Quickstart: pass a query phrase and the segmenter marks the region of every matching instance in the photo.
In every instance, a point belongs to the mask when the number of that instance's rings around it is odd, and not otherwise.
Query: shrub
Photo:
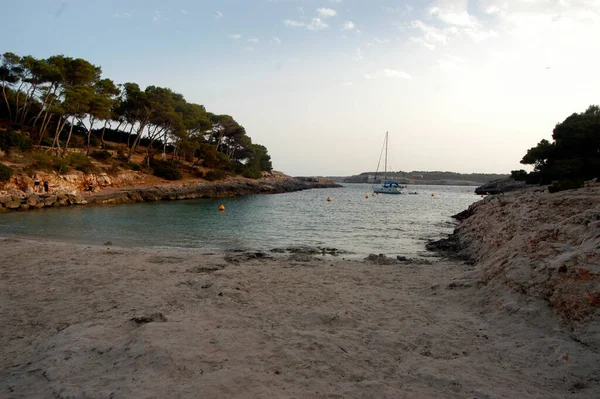
[[[515,170],[511,171],[511,177],[516,181],[526,181],[528,176],[528,174],[525,170],[521,169],[522,170]]]
[[[32,143],[30,138],[22,134],[9,129],[5,132],[0,134],[0,148],[5,151],[7,151],[13,148],[19,149],[20,151],[25,152],[32,148]]]
[[[131,170],[136,171],[140,171],[142,169],[140,164],[134,162],[130,162],[128,165]]]
[[[67,160],[69,166],[73,167],[75,169],[83,172],[87,174],[91,173],[95,171],[95,167],[94,166],[86,155],[82,153],[74,152],[68,155],[65,159]]]
[[[561,191],[582,188],[584,185],[584,179],[569,179],[567,180],[562,180],[554,183],[547,188],[550,193],[555,193]]]
[[[9,167],[5,165],[0,163],[0,181],[8,181],[12,175],[13,174],[13,170]]]
[[[54,141],[54,137],[44,136],[41,141],[40,144],[42,146],[51,147]]]
[[[54,170],[61,174],[67,173],[69,170],[69,163],[67,159],[58,157],[53,157],[52,160],[53,160],[53,164],[52,166]]]
[[[248,178],[254,179],[258,179],[262,177],[261,172],[251,168],[247,168],[242,172],[242,176]]]
[[[220,180],[224,179],[227,175],[227,172],[226,172],[222,170],[211,170],[206,173],[204,178],[209,181],[213,181]]]
[[[153,169],[153,173],[155,176],[163,178],[167,180],[180,180],[182,177],[181,173],[177,169],[177,168],[170,163],[166,161],[151,159],[150,162],[150,167]]]
[[[102,151],[94,151],[91,153],[91,157],[98,160],[107,160],[111,158],[113,156],[112,155],[109,151],[105,150],[100,150]]]
[[[49,155],[42,153],[36,153],[34,154],[33,155],[34,163],[34,167],[39,170],[43,170],[48,171],[53,169],[53,158]]]

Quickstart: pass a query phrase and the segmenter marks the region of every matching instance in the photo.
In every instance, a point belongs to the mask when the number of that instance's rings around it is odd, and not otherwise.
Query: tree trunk
[[[3,95],[7,108],[9,114],[9,118],[12,122],[12,112],[10,107],[9,102],[7,98],[6,89],[6,85],[3,84],[2,87]]]
[[[69,143],[72,135],[72,131],[74,126],[75,116],[72,116],[71,123],[67,140],[65,144],[65,146],[63,150],[63,155],[66,155],[67,153]]]
[[[49,87],[48,93],[44,99],[44,101],[41,107],[40,111],[35,118],[33,122],[32,129],[32,133],[34,132],[35,128],[35,127],[40,116],[46,111],[51,107],[53,100],[50,100],[50,103],[47,105],[48,100],[53,93],[54,95],[54,91],[50,92],[50,88]],[[40,130],[40,138],[41,136],[42,138],[43,134]],[[41,144],[41,137],[39,141]]]
[[[136,139],[135,139],[133,144],[129,151],[127,159],[128,164],[129,163],[133,155],[139,144],[142,134],[147,122],[143,121],[144,122],[140,122],[140,127],[138,130]]]
[[[57,148],[56,155],[58,156],[60,152],[60,149],[59,138],[65,125],[67,120],[63,118],[59,118],[55,132],[55,137],[52,144],[51,150],[53,150],[56,144]]]
[[[106,119],[103,127],[101,136],[102,148],[105,149],[106,147],[106,143],[104,139],[105,132],[107,124],[110,123]]]
[[[87,142],[87,146],[86,155],[89,156],[90,152],[90,147],[92,128],[93,128],[94,120],[95,118],[90,115],[90,126],[88,132]]]

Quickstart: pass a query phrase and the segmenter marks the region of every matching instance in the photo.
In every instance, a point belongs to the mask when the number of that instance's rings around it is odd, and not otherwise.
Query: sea
[[[277,249],[305,247],[335,249],[344,257],[361,258],[371,254],[420,258],[433,256],[424,248],[427,241],[442,238],[451,233],[457,224],[451,217],[482,198],[475,194],[473,186],[409,186],[406,191],[417,194],[389,195],[383,194],[373,195],[370,184],[344,184],[342,188],[318,189],[271,195],[255,195],[233,198],[170,201],[102,206],[58,208],[0,214],[0,236],[45,238],[76,243],[102,245],[110,241],[113,246],[193,249],[208,253],[234,251],[258,251],[267,252]],[[225,211],[219,211],[220,204],[225,206]]]

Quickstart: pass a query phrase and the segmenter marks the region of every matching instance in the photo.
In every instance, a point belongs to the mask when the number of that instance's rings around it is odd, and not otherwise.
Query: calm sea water
[[[295,246],[329,247],[352,252],[356,258],[372,253],[389,255],[426,256],[425,245],[427,239],[438,239],[452,232],[455,226],[451,216],[465,209],[481,197],[474,195],[474,187],[454,186],[411,186],[408,191],[416,191],[419,195],[381,195],[365,198],[371,191],[371,186],[364,184],[347,184],[341,189],[318,189],[275,195],[259,195],[226,199],[210,199],[145,203],[98,207],[82,207],[47,209],[37,211],[0,214],[0,235],[40,237],[90,244],[102,244],[110,240],[115,246],[194,248],[208,252],[234,250],[267,250]],[[220,204],[225,204],[226,212],[217,211]],[[327,203],[328,195],[333,199]]]

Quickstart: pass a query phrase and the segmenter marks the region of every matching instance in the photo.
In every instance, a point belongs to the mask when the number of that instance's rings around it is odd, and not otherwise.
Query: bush
[[[74,152],[65,157],[65,158],[68,163],[68,165],[72,167],[77,170],[81,171],[87,174],[94,172],[95,168],[87,156],[82,153]]]
[[[102,151],[94,151],[91,153],[91,157],[98,160],[102,160],[101,161],[110,159],[112,156],[112,155],[109,151],[105,150],[100,150]]]
[[[140,171],[142,169],[140,164],[134,162],[130,162],[128,165],[131,170],[136,171]]]
[[[64,158],[57,157],[53,157],[53,169],[57,171],[58,173],[63,174],[68,172],[70,168],[69,167],[69,161]]]
[[[528,174],[525,170],[521,169],[522,170],[515,170],[511,171],[511,177],[516,181],[526,181],[528,176]]]
[[[182,177],[181,173],[177,169],[177,168],[170,163],[166,161],[151,159],[150,162],[150,167],[153,169],[153,173],[155,176],[163,178],[167,180],[180,180]]]
[[[554,193],[566,190],[582,188],[584,185],[584,179],[570,179],[568,180],[562,180],[554,183],[548,187],[549,193]]]
[[[34,163],[33,165],[36,169],[48,171],[53,169],[53,158],[49,155],[42,153],[37,153],[33,154]]]
[[[261,172],[251,168],[247,168],[242,172],[242,176],[248,178],[254,179],[258,179],[262,177]]]
[[[32,148],[32,143],[30,138],[22,134],[9,129],[5,132],[0,134],[0,148],[5,151],[9,151],[11,148],[15,148],[21,150],[19,151],[26,152]]]
[[[54,141],[54,137],[44,136],[41,141],[40,144],[42,146],[51,147]]]
[[[0,181],[8,181],[12,175],[13,174],[13,170],[9,167],[5,165],[0,163]]]
[[[223,179],[227,176],[227,172],[222,170],[211,170],[206,173],[204,179],[210,181],[222,180]]]

